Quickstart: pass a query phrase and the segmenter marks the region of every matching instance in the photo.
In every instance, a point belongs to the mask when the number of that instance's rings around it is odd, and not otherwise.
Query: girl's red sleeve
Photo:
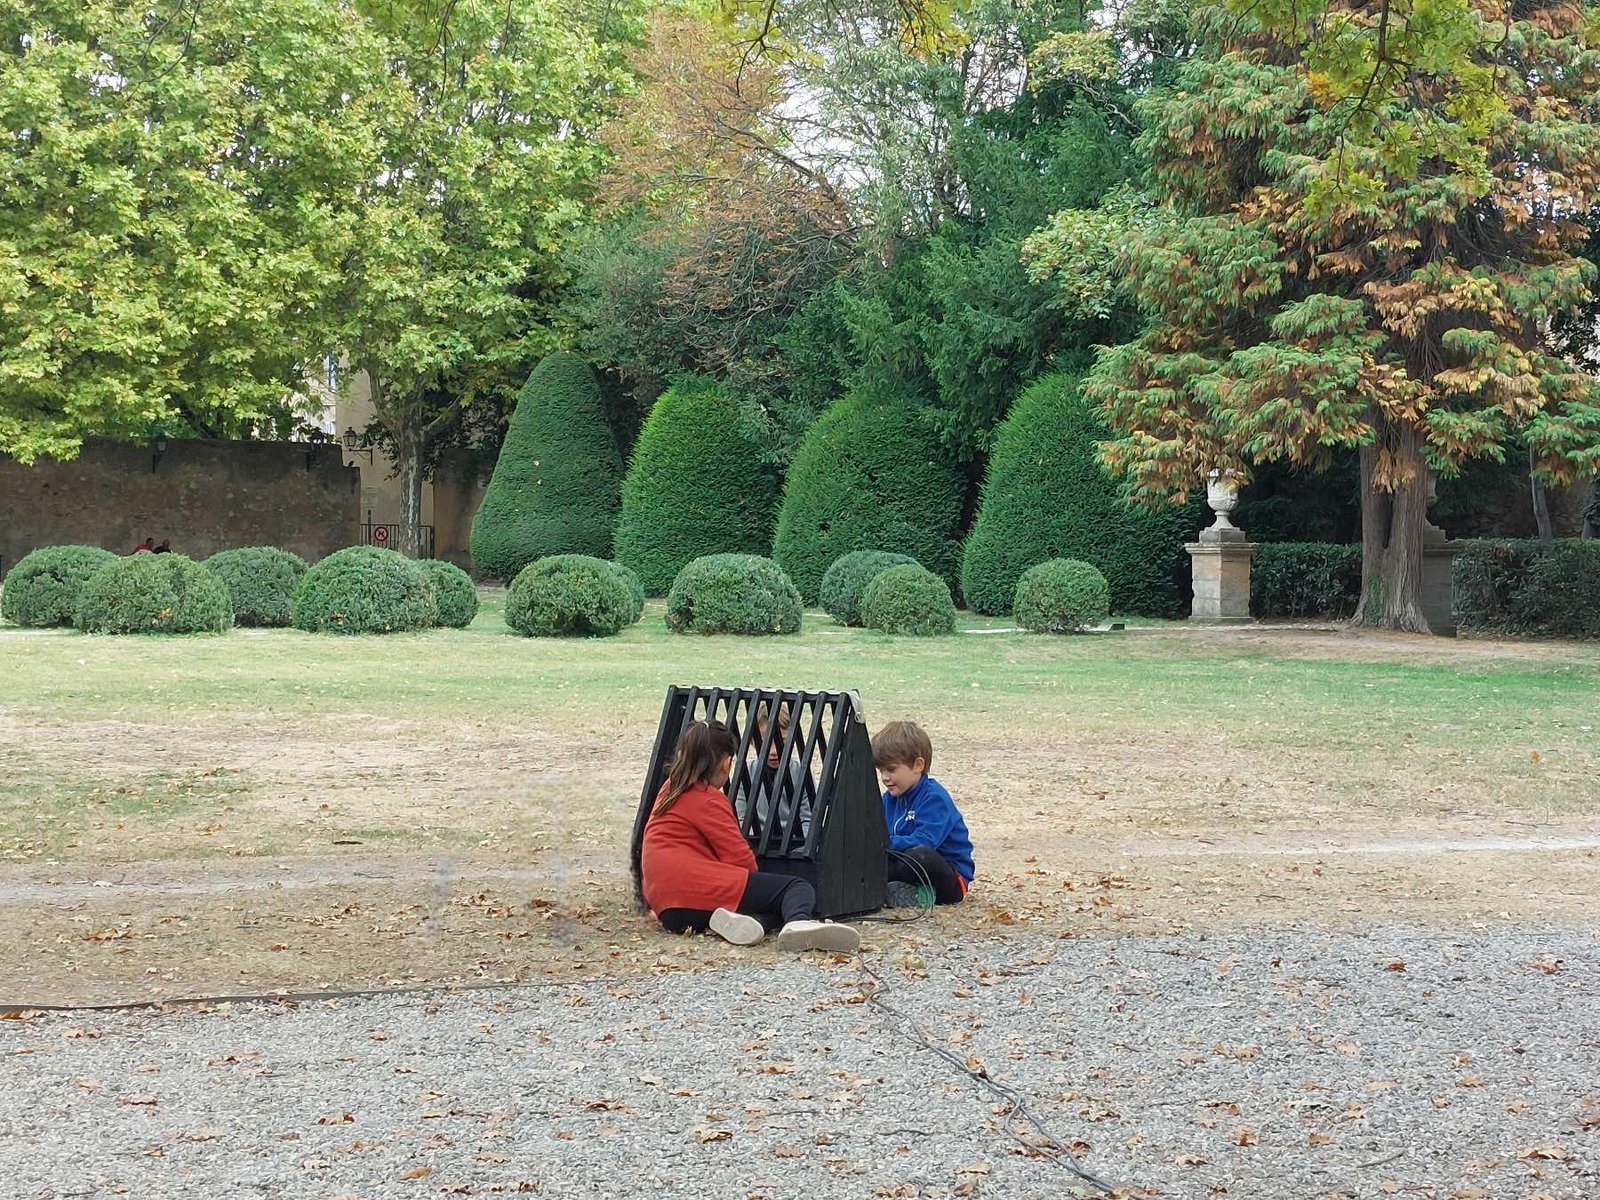
[[[731,806],[722,792],[707,788],[704,794],[703,809],[698,822],[718,861],[752,872],[758,869],[756,859],[740,829]]]

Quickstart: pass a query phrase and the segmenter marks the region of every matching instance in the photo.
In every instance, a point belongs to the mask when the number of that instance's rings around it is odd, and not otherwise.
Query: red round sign
[[[375,544],[383,544],[387,542],[389,538],[389,530],[387,526],[378,526],[374,528],[372,536]]]

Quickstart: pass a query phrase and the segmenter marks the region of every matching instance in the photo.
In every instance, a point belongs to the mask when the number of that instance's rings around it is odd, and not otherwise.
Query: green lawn
[[[9,768],[0,792],[0,857],[14,861],[317,853],[333,847],[564,845],[579,854],[613,854],[633,808],[665,686],[680,682],[847,688],[861,692],[870,723],[908,715],[928,725],[936,747],[935,771],[961,798],[981,843],[1000,853],[1061,839],[1234,830],[1421,829],[1576,819],[1593,810],[1600,771],[1600,646],[1491,644],[1278,629],[1206,631],[1148,622],[1126,632],[1061,639],[1006,632],[1007,621],[967,619],[956,636],[913,641],[840,628],[813,612],[798,637],[689,639],[665,632],[658,604],[621,637],[595,641],[529,640],[510,633],[498,617],[499,593],[486,593],[485,610],[469,630],[358,639],[242,629],[220,638],[92,638],[70,633],[0,629],[0,720]]]

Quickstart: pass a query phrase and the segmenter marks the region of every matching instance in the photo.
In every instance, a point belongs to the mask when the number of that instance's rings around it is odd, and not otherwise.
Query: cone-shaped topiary
[[[1079,633],[1105,620],[1108,614],[1108,584],[1102,573],[1089,564],[1074,560],[1053,559],[1029,568],[1022,576],[1016,588],[1013,608],[1018,625],[1025,630],[1048,633]]]
[[[510,627],[528,636],[565,636],[592,637],[613,635],[636,620],[635,600],[623,575],[613,563],[591,556],[570,554],[545,557],[521,571],[508,589],[504,618]]]
[[[957,577],[964,484],[960,472],[942,448],[932,427],[915,405],[893,398],[854,394],[831,406],[808,430],[791,466],[778,524],[773,556],[792,578],[807,603],[816,603],[825,571],[840,556],[854,550],[880,549],[906,554],[952,583]]]
[[[1193,540],[1203,522],[1200,503],[1153,512],[1128,506],[1096,460],[1096,444],[1106,432],[1082,398],[1080,378],[1059,373],[1039,379],[1024,391],[997,433],[977,520],[965,544],[961,573],[962,596],[970,610],[987,614],[1011,613],[1018,582],[1028,568],[1054,558],[1073,558],[1093,564],[1108,580],[1111,612],[1171,617],[1187,612],[1189,560],[1183,543]]]
[[[701,557],[686,565],[675,580],[668,597],[665,619],[668,628],[677,633],[765,635],[798,633],[801,625],[801,596],[786,574],[770,559],[759,556],[729,553]]]
[[[310,567],[303,578],[294,598],[294,625],[309,632],[352,634],[400,632],[430,628],[436,624],[438,615],[434,586],[429,572],[417,562],[394,551],[371,546],[352,546],[333,554]]]
[[[839,624],[856,627],[863,624],[860,609],[862,596],[867,586],[882,572],[892,567],[915,563],[914,559],[906,555],[886,551],[862,550],[848,553],[835,560],[823,576],[819,591],[819,603]]]
[[[222,580],[230,595],[236,624],[243,626],[268,627],[285,627],[292,624],[292,606],[294,594],[307,568],[306,562],[297,555],[274,547],[248,547],[219,552],[204,560],[204,566]]]
[[[59,545],[36,549],[19,560],[5,577],[0,595],[0,616],[19,625],[40,628],[73,625],[81,587],[97,570],[116,559],[117,555],[103,548],[78,545]]]
[[[695,558],[719,552],[766,553],[770,547],[780,498],[776,479],[761,463],[760,448],[743,423],[735,397],[723,385],[702,376],[682,377],[655,402],[636,442],[624,484],[614,544],[616,560],[635,571],[649,594],[664,595],[683,566]]]
[[[142,554],[116,559],[97,570],[82,586],[75,618],[76,627],[88,633],[125,634],[163,634],[222,633],[234,625],[233,607],[227,588],[219,578],[200,564],[180,554]]]
[[[474,521],[470,542],[471,556],[482,575],[509,581],[536,558],[565,553],[606,556],[611,553],[623,470],[621,457],[603,411],[598,384],[587,363],[571,353],[557,353],[542,361],[522,387],[490,482]]]
[[[879,573],[865,588],[861,601],[862,622],[866,627],[891,634],[929,636],[953,633],[955,627],[956,613],[948,584],[943,579],[915,563],[893,566]]]
[[[419,566],[428,573],[434,588],[437,613],[437,625],[444,627],[463,628],[471,624],[478,612],[479,602],[476,589],[469,575],[455,564],[435,559],[419,560]]]

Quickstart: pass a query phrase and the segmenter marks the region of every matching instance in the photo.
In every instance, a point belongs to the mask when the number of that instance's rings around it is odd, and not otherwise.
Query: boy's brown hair
[[[924,760],[924,771],[931,769],[932,753],[931,738],[920,725],[906,720],[887,723],[872,739],[871,743],[875,767],[912,766],[919,757]]]

